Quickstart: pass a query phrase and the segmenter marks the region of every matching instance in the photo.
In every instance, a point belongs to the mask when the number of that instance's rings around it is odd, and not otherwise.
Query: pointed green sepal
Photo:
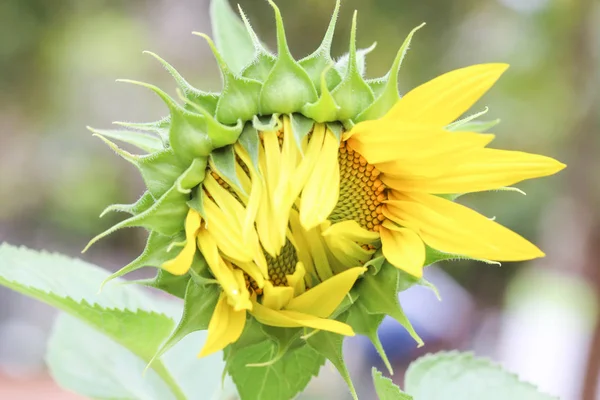
[[[169,142],[168,137],[169,130],[170,124],[170,116],[167,116],[158,121],[142,123],[126,122],[118,121],[114,121],[113,124],[120,126],[125,127],[144,132],[148,132],[157,134],[161,138],[164,147],[167,147]]]
[[[154,198],[160,198],[173,184],[186,168],[184,164],[177,158],[171,149],[166,149],[156,153],[141,156],[132,154],[122,149],[99,133],[95,133],[94,136],[98,137],[119,155],[137,167],[141,174],[147,188]]]
[[[401,285],[400,274],[398,269],[388,263],[383,263],[378,273],[374,275],[370,272],[365,273],[362,279],[359,283],[358,289],[359,297],[356,304],[361,304],[369,314],[385,314],[390,316],[396,320],[406,329],[413,339],[417,342],[420,348],[424,343],[412,326],[405,314],[398,300],[398,293]]]
[[[363,79],[358,66],[356,48],[356,29],[357,13],[355,12],[353,17],[350,44],[349,57],[345,76],[340,84],[332,91],[332,95],[340,109],[338,113],[337,120],[352,120],[365,109],[374,101],[374,96],[372,91],[368,85]]]
[[[207,157],[201,157],[194,159],[188,168],[177,180],[175,184],[179,192],[185,194],[189,194],[193,188],[200,184],[204,180],[206,171],[207,163]]]
[[[392,67],[384,79],[386,82],[384,87],[381,93],[371,105],[366,109],[356,118],[356,122],[367,120],[372,120],[381,118],[386,113],[387,113],[400,98],[398,91],[398,74],[404,58],[409,48],[412,38],[416,31],[423,27],[425,22],[411,31],[400,48],[394,60]]]
[[[167,251],[171,243],[183,240],[186,238],[181,234],[174,236],[166,236],[154,231],[149,234],[146,245],[141,255],[127,265],[105,279],[100,286],[100,291],[109,282],[116,278],[118,278],[136,270],[146,267],[155,267],[159,268],[163,263],[173,258],[175,255]]]
[[[232,144],[219,149],[214,150],[211,154],[210,159],[210,165],[212,169],[216,170],[225,181],[228,184],[239,193],[246,197],[249,195],[247,194],[243,188],[237,174],[236,165],[236,157]]]
[[[358,400],[358,397],[350,376],[349,372],[344,359],[342,346],[343,344],[344,336],[334,333],[325,331],[321,331],[307,338],[307,343],[315,350],[329,360],[336,368],[348,386],[349,389],[354,400]]]
[[[169,73],[173,77],[181,91],[182,91],[187,99],[209,111],[211,114],[215,112],[219,98],[219,94],[206,92],[200,90],[194,87],[185,80],[173,66],[153,52],[145,51],[142,53],[150,55],[162,64],[162,65]]]
[[[157,289],[182,299],[184,298],[187,285],[190,278],[190,274],[182,275],[175,275],[163,269],[158,269],[155,277],[151,279],[140,279],[131,281],[132,284],[136,284]]]
[[[485,259],[475,258],[469,257],[469,256],[450,253],[443,252],[433,248],[426,246],[426,259],[424,265],[427,266],[437,262],[445,261],[458,260],[469,260],[482,262],[491,265],[496,265],[500,266],[502,264],[499,262]]]
[[[489,121],[477,121],[476,119],[485,114],[489,111],[488,106],[482,111],[477,113],[466,117],[462,119],[450,124],[446,126],[446,130],[451,131],[464,131],[481,133],[488,132],[488,130],[500,123],[500,119],[497,119]]]
[[[336,0],[336,4],[328,28],[320,45],[315,52],[299,61],[299,65],[305,70],[311,79],[320,96],[323,91],[323,85],[327,88],[332,88],[338,85],[341,81],[341,74],[334,68],[329,68],[335,64],[331,56],[331,46],[334,34],[337,19],[339,14],[340,0]]]
[[[206,216],[203,205],[203,199],[204,193],[202,185],[198,185],[193,192],[191,199],[186,203],[188,207],[196,211],[200,214],[203,219],[206,219]]]
[[[181,193],[173,186],[146,211],[120,222],[92,239],[88,244],[83,251],[84,252],[95,243],[99,240],[120,229],[130,227],[143,227],[150,230],[154,230],[166,236],[171,236],[183,230],[183,222],[188,211],[188,207],[186,203],[188,196]]]
[[[377,46],[377,41],[372,44],[367,48],[356,49],[356,59],[357,69],[360,75],[364,77],[366,70],[366,56],[372,52]],[[348,52],[341,56],[338,60],[334,65],[334,67],[340,75],[344,75],[347,70],[351,52]]]
[[[316,102],[304,105],[301,111],[304,115],[317,122],[322,123],[324,122],[335,121],[340,110],[340,109],[328,88],[326,77],[328,71],[332,70],[331,66],[329,66],[321,73],[320,92],[320,97]]]
[[[314,103],[317,99],[317,93],[311,79],[305,70],[295,61],[290,52],[285,37],[285,32],[281,15],[278,7],[274,4],[272,0],[268,0],[273,9],[274,9],[277,27],[278,59],[264,82],[260,95],[260,114],[265,115],[276,113],[291,113],[300,110],[305,103]]]
[[[238,140],[239,145],[247,152],[253,165],[247,167],[252,167],[255,171],[259,171],[259,151],[260,139],[257,130],[252,123],[246,123],[242,132]]]
[[[221,72],[223,81],[223,89],[217,104],[215,115],[217,120],[224,124],[234,124],[239,120],[246,121],[251,120],[253,116],[257,114],[259,109],[259,96],[262,85],[259,81],[235,75],[230,69],[213,42],[208,36],[202,33],[194,32],[194,34],[198,35],[206,40],[213,53]]]
[[[339,142],[340,142],[342,134],[343,134],[345,128],[344,124],[343,124],[339,122],[335,121],[333,122],[329,122],[326,124],[328,129],[332,132],[338,141]]]
[[[111,212],[123,212],[128,213],[132,215],[137,215],[151,207],[154,204],[155,200],[151,193],[147,190],[135,203],[131,204],[114,204],[107,207],[103,210],[99,217],[99,218],[103,218],[107,214]]]
[[[254,116],[252,120],[252,124],[254,128],[258,131],[273,131],[281,129],[281,122],[278,115],[280,114],[276,113],[269,116]]]
[[[304,139],[313,129],[315,121],[311,118],[307,118],[301,114],[290,114],[289,116],[293,134],[297,147],[302,154],[302,144]]]
[[[236,142],[243,128],[243,123],[241,119],[238,119],[236,125],[232,126],[222,124],[203,108],[194,104],[189,103],[195,110],[201,114],[200,117],[203,117],[206,129],[206,134],[209,139],[213,149],[219,148]],[[208,156],[210,152],[207,154],[200,154],[203,156]]]
[[[187,335],[193,332],[207,329],[221,291],[217,285],[197,285],[191,278],[188,282],[184,298],[184,310],[180,321],[169,337],[156,352],[148,364],[149,367],[155,360],[159,358]]]
[[[355,333],[366,336],[371,342],[384,363],[390,375],[393,375],[393,368],[385,352],[377,332],[379,327],[385,316],[384,314],[370,314],[360,302],[353,307],[349,309],[349,314],[346,323],[352,327]]]
[[[121,82],[130,83],[145,87],[156,93],[165,103],[169,109],[171,114],[171,120],[169,134],[169,143],[175,152],[184,162],[189,163],[196,157],[207,156],[212,149],[211,139],[207,131],[209,130],[208,123],[205,116],[192,113],[186,110],[178,104],[168,95],[158,87],[147,83],[129,80],[117,80]],[[189,104],[195,109],[202,109],[206,115],[208,113],[205,109],[182,96],[188,105]]]
[[[148,153],[153,153],[164,149],[163,143],[160,138],[140,132],[125,130],[99,130],[88,126],[87,129],[93,133],[132,145]]]
[[[254,45],[255,53],[253,60],[245,67],[241,74],[244,77],[258,80],[264,82],[275,64],[277,57],[270,52],[260,40],[254,31],[248,19],[244,13],[240,5],[238,5],[239,12],[248,33]]]

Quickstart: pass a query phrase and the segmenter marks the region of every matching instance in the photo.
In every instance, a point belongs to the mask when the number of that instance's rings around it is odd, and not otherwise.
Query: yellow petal
[[[399,227],[389,221],[385,221],[380,230],[382,245],[382,250],[385,257],[392,265],[412,275],[420,278],[423,272],[423,268],[426,256],[425,246],[418,234],[409,229]]]
[[[231,305],[237,309],[249,309],[252,305],[249,299],[249,294],[246,288],[243,273],[239,270],[234,270],[232,266],[226,264],[219,254],[216,243],[208,231],[203,229],[199,231],[197,241],[200,249],[207,262],[212,274],[222,287],[228,298]]]
[[[298,296],[305,292],[306,287],[305,286],[305,280],[304,280],[306,272],[303,264],[300,260],[296,265],[295,270],[293,274],[287,274],[286,276],[289,286],[294,289],[294,296]]]
[[[415,162],[419,160],[433,162],[439,157],[446,154],[455,154],[456,152],[482,148],[488,144],[494,139],[494,135],[490,134],[482,134],[470,132],[445,132],[439,135],[410,140],[403,140],[400,138],[394,138],[385,142],[364,144],[360,149],[356,149],[370,164],[374,164],[398,160]],[[353,141],[354,137],[349,140]]]
[[[287,286],[274,286],[270,281],[266,281],[265,283],[262,300],[262,305],[271,309],[275,310],[279,310],[286,306],[294,296],[294,288]]]
[[[383,118],[387,118],[420,123],[434,124],[441,127],[451,123],[469,109],[498,79],[509,66],[505,64],[479,64],[455,70],[442,75],[415,88],[398,101],[395,105]]]
[[[236,341],[240,336],[244,328],[246,317],[246,311],[235,311],[227,303],[225,294],[221,293],[213,314],[209,323],[207,339],[202,350],[199,354],[199,357],[203,357],[223,349],[228,345]]]
[[[281,327],[307,327],[315,329],[323,330],[332,332],[347,336],[354,336],[354,332],[350,326],[344,323],[338,321],[315,317],[310,315],[294,311],[281,310],[277,311],[266,307],[256,302],[253,306],[251,313],[260,323],[267,325]]]
[[[467,255],[475,258],[499,261],[514,261],[525,260],[545,256],[536,246],[512,231],[466,207],[437,196],[422,193],[400,194],[396,193],[394,197],[402,200],[388,200],[383,210],[385,215],[396,222],[417,232],[425,243],[438,250],[449,253]]]
[[[330,236],[342,236],[347,239],[363,244],[372,243],[379,239],[379,234],[375,232],[362,228],[356,221],[348,220],[349,221],[344,221],[333,224],[323,231],[322,235],[325,237]]]
[[[481,149],[463,156],[456,166],[447,170],[444,174],[428,178],[394,177],[386,176],[382,177],[382,181],[391,188],[401,191],[436,193],[464,193],[491,190],[515,184],[524,180],[551,175],[563,169],[565,165],[549,157],[521,152],[492,149]]]
[[[243,245],[244,239],[242,236],[242,228],[240,224],[233,222],[231,218],[226,215],[210,198],[204,197],[203,204],[206,214],[206,229],[216,241],[221,251],[230,258],[240,262],[249,262],[253,260],[254,256],[253,249]]]
[[[329,317],[336,309],[353,286],[359,276],[363,274],[367,269],[363,267],[355,267],[338,274],[326,280],[297,297],[293,298],[286,307],[287,310],[300,312],[317,316],[323,318]]]
[[[358,265],[362,265],[372,257],[374,250],[366,250],[360,245],[373,243],[379,240],[379,234],[362,228],[356,221],[351,220],[337,223],[330,226],[323,231],[322,235],[327,245],[328,249],[335,258],[342,266],[338,272]]]
[[[186,217],[185,225],[186,243],[184,247],[175,258],[163,263],[162,268],[175,275],[182,275],[187,273],[192,263],[196,250],[196,233],[200,227],[201,223],[200,215],[194,210],[190,208]]]
[[[310,230],[325,221],[331,213],[337,203],[339,195],[340,174],[339,169],[338,156],[339,144],[332,132],[327,131],[320,154],[318,167],[314,168],[307,182],[302,191],[302,195],[300,203],[300,220],[302,225],[306,230]]]

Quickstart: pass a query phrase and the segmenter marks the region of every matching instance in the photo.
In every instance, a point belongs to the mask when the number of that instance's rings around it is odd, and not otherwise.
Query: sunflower
[[[274,3],[278,37],[278,56],[265,50],[242,13],[255,56],[239,71],[232,70],[213,41],[203,33],[221,68],[225,87],[221,94],[206,93],[190,86],[171,66],[156,56],[179,82],[183,107],[155,86],[142,84],[159,94],[169,107],[170,117],[151,124],[122,124],[147,132],[157,133],[159,138],[106,131],[95,131],[105,142],[140,169],[149,190],[136,204],[111,206],[109,210],[130,211],[134,216],[98,236],[92,242],[124,226],[143,226],[151,231],[145,253],[114,276],[148,265],[157,266],[173,280],[184,279],[219,288],[208,326],[208,339],[199,355],[205,356],[238,341],[250,318],[265,326],[330,332],[347,336],[355,335],[352,327],[339,317],[341,304],[360,283],[374,259],[384,257],[391,266],[418,279],[422,274],[428,248],[450,255],[490,261],[519,261],[544,256],[535,245],[499,224],[454,201],[458,194],[501,189],[527,179],[551,175],[565,167],[560,162],[544,156],[485,147],[495,138],[492,134],[462,130],[473,117],[457,121],[497,80],[508,67],[504,64],[481,64],[455,70],[435,78],[400,97],[397,92],[397,73],[415,29],[403,44],[390,71],[383,79],[364,80],[355,44],[356,17],[354,13],[349,56],[335,64],[328,53],[339,6],[339,1],[323,43],[313,54],[296,62],[287,48],[281,15]],[[149,155],[136,156],[119,149],[107,137],[123,140],[150,151]]]

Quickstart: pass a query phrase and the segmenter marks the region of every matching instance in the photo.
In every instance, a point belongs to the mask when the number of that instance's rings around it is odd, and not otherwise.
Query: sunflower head
[[[242,20],[229,21],[250,45],[246,62],[227,63],[228,46],[199,33],[209,44],[222,71],[223,92],[210,94],[193,87],[161,58],[150,52],[173,75],[179,87],[179,102],[151,84],[127,81],[147,87],[164,100],[170,115],[155,123],[119,123],[131,130],[92,132],[140,170],[148,189],[133,205],[112,205],[105,211],[124,211],[133,215],[93,239],[91,243],[123,227],[142,226],[150,232],[145,252],[113,277],[147,266],[160,268],[156,279],[142,282],[185,299],[185,310],[179,326],[157,356],[193,330],[208,329],[208,338],[199,355],[203,356],[225,348],[228,370],[237,384],[241,366],[284,368],[297,357],[314,357],[317,370],[325,356],[348,378],[341,356],[341,337],[364,333],[381,349],[375,330],[385,314],[396,318],[422,344],[398,305],[397,292],[422,281],[423,267],[439,259],[468,258],[490,261],[526,260],[544,255],[536,246],[502,226],[453,201],[460,194],[506,188],[522,180],[553,174],[564,166],[544,156],[487,148],[494,135],[479,133],[483,125],[471,123],[479,114],[456,121],[488,90],[508,67],[503,64],[481,64],[452,71],[420,86],[400,98],[396,77],[416,27],[403,42],[387,75],[376,79],[363,78],[365,51],[357,51],[355,43],[357,17],[353,15],[349,53],[336,62],[329,53],[339,7],[339,0],[321,45],[311,55],[296,61],[289,52],[280,11],[272,1],[277,29],[277,56],[264,47],[240,9]],[[131,143],[147,153],[137,156],[118,148],[110,139]],[[232,14],[226,3],[217,1],[224,13]],[[281,395],[291,398],[301,387]],[[261,348],[248,354],[247,346]]]

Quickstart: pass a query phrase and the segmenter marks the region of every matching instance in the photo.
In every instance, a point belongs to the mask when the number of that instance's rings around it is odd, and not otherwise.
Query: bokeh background
[[[377,47],[368,57],[367,77],[384,76],[407,32],[424,21],[428,25],[417,33],[401,71],[401,92],[451,69],[482,62],[508,62],[512,67],[472,111],[490,107],[489,118],[501,118],[494,146],[551,155],[570,165],[559,175],[517,185],[527,196],[512,192],[481,193],[460,200],[538,243],[548,257],[528,263],[508,263],[500,267],[468,262],[450,263],[429,268],[426,276],[437,284],[444,302],[422,287],[401,294],[407,312],[428,344],[419,350],[393,321],[385,321],[380,334],[396,368],[395,381],[402,383],[402,372],[409,361],[426,352],[456,348],[492,358],[548,392],[567,400],[599,400],[600,332],[598,302],[600,290],[600,1],[590,0],[343,0],[333,54],[338,57],[347,51],[352,11],[359,9],[358,46],[367,47],[377,40]],[[194,30],[210,32],[207,0],[61,0],[1,0],[0,5],[0,241],[75,255],[113,270],[133,259],[142,249],[146,234],[141,230],[123,230],[102,241],[82,257],[80,251],[91,237],[118,221],[118,214],[97,218],[107,204],[134,202],[144,187],[134,167],[119,159],[84,127],[110,128],[111,121],[154,121],[168,112],[159,99],[144,88],[114,82],[117,77],[152,82],[174,95],[175,84],[158,63],[141,52],[150,49],[169,61],[195,86],[219,91],[219,72],[205,42],[189,33]],[[0,288],[0,399],[77,399],[53,385],[44,368],[45,345],[55,313],[45,306]],[[292,52],[298,59],[316,48],[326,28],[334,0],[279,0]],[[383,368],[367,341],[357,339],[346,349],[355,381],[364,399],[374,398],[369,385],[371,365]],[[272,13],[264,0],[239,0],[258,33],[274,48],[275,37]],[[327,366],[304,397],[318,399],[348,399],[342,380]]]

